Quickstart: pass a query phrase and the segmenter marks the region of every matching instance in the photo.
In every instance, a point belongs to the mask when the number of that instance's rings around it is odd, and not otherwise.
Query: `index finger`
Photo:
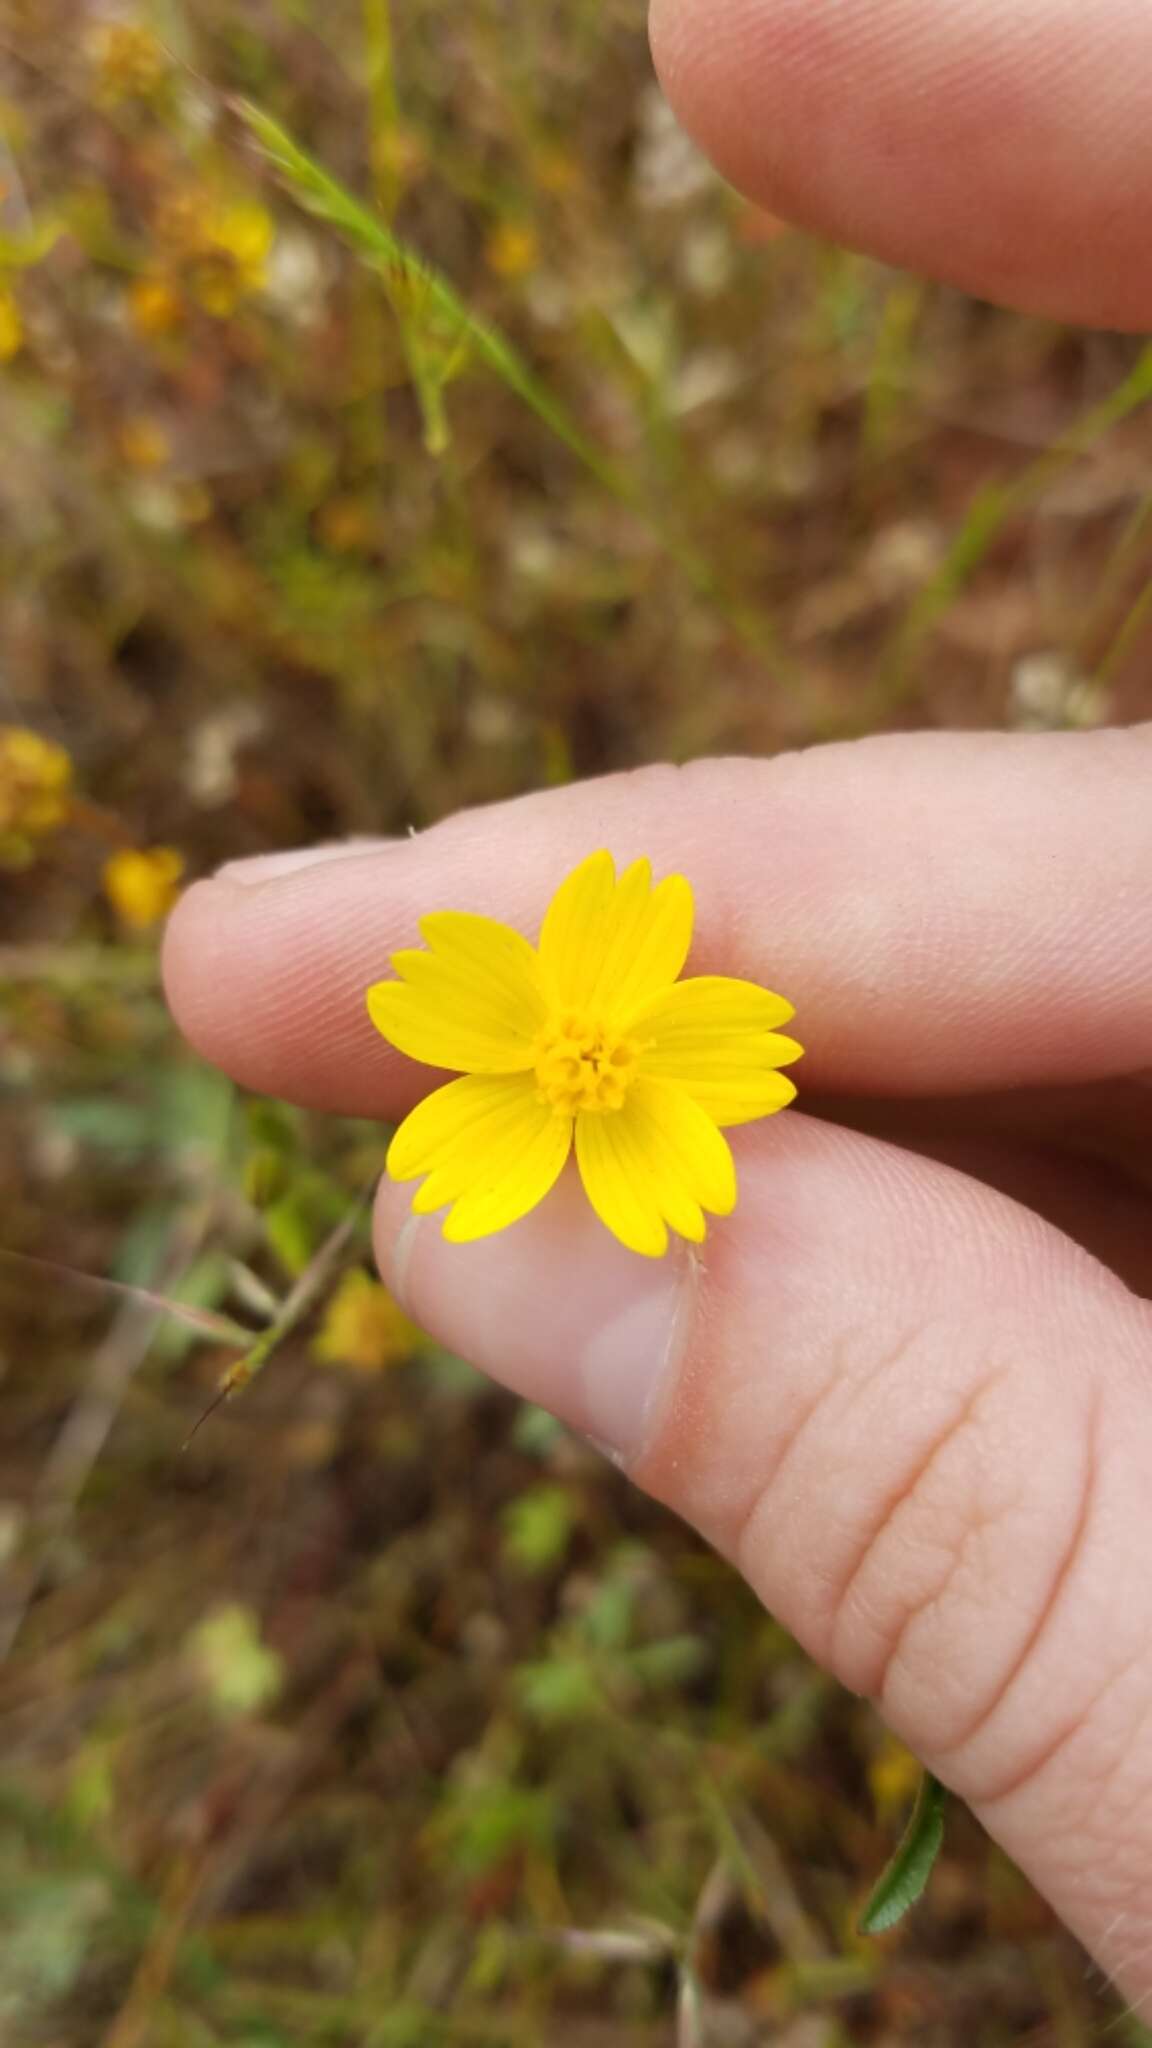
[[[958,0],[946,6],[910,0],[652,0],[652,45],[668,96],[685,124],[735,184],[784,217],[898,265],[1024,310],[1103,326],[1144,330],[1152,317],[1152,275],[1146,259],[1146,219],[1152,187],[1152,16],[1144,0]]]
[[[395,1116],[428,1087],[432,1072],[403,1059],[378,1038],[365,1013],[365,987],[386,975],[391,951],[419,942],[417,919],[435,909],[483,910],[535,937],[544,908],[562,876],[596,846],[689,876],[698,914],[689,971],[742,975],[776,989],[794,1004],[808,1087],[906,1095],[1106,1078],[1152,1065],[1152,726],[1083,735],[897,735],[766,760],[708,761],[619,775],[458,815],[420,835],[370,848],[236,864],[190,891],[172,918],[165,947],[166,984],[176,1019],[195,1048],[254,1089],[349,1114]]]

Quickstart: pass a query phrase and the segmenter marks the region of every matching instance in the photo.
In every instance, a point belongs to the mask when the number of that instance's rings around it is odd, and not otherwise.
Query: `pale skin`
[[[609,1445],[635,1480],[701,1528],[820,1662],[861,1694],[978,1814],[1137,2006],[1152,1996],[1152,727],[1066,737],[903,735],[777,759],[649,770],[461,815],[410,841],[235,865],[189,892],[169,927],[165,966],[174,1013],[193,1045],[249,1086],[323,1108],[394,1119],[430,1080],[380,1041],[366,1018],[362,993],[429,908],[481,909],[533,933],[556,882],[594,846],[689,875],[698,896],[693,970],[748,975],[789,995],[808,1056],[796,1073],[806,1107],[733,1133],[742,1197],[703,1251],[643,1261],[609,1239],[568,1177],[537,1213],[494,1239],[456,1248],[409,1214],[410,1190],[382,1186],[376,1224],[380,1268],[424,1327],[512,1387]],[[946,9],[900,0],[657,0],[653,44],[672,103],[729,175],[763,203],[876,253],[1025,308],[1112,326],[1152,323],[1146,223],[1152,188],[1152,15],[1142,0],[964,0]]]

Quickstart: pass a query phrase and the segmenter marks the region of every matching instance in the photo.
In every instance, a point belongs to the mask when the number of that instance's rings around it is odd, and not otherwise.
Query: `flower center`
[[[580,1112],[601,1113],[620,1109],[635,1073],[642,1048],[639,1042],[611,1031],[602,1024],[572,1011],[550,1020],[535,1040],[535,1073],[540,1099],[550,1104],[558,1114],[574,1115]]]

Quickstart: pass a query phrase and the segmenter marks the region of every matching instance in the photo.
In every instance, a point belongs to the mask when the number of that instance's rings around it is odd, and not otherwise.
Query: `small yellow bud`
[[[148,849],[126,849],[111,856],[104,866],[103,881],[105,895],[121,920],[134,929],[146,930],[166,916],[175,902],[185,866],[183,855],[168,846]]]
[[[123,422],[117,437],[120,454],[127,465],[134,469],[148,471],[163,466],[169,459],[171,451],[166,435],[154,420],[145,415],[134,415]]]
[[[147,340],[172,332],[180,325],[184,315],[184,304],[179,292],[169,283],[160,277],[150,276],[135,279],[129,292],[129,314],[136,331]]]
[[[869,1763],[868,1777],[878,1817],[886,1822],[911,1803],[917,1792],[921,1775],[921,1766],[908,1749],[894,1737],[886,1734]]]
[[[23,344],[24,331],[18,307],[12,293],[5,288],[0,287],[0,362],[8,361],[18,353]]]
[[[515,279],[531,273],[538,265],[540,255],[539,242],[535,231],[528,223],[506,222],[496,229],[487,242],[486,256],[489,267],[496,275],[508,279]]]

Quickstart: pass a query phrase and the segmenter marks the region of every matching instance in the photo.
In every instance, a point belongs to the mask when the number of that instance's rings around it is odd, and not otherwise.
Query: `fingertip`
[[[1140,331],[1152,315],[1152,291],[1144,258],[1146,195],[1152,180],[1152,21],[1142,0],[1039,0],[1026,8],[1004,8],[998,0],[960,0],[950,9],[924,7],[921,0],[844,0],[833,8],[806,0],[653,0],[649,30],[654,60],[669,100],[686,128],[737,188],[784,219],[891,263],[1027,312]]]
[[[198,1054],[225,1069],[240,1084],[266,1094],[284,1095],[306,1107],[352,1114],[393,1116],[410,1106],[428,1080],[387,1046],[372,1022],[367,997],[396,938],[382,891],[332,886],[331,867],[368,868],[374,881],[379,852],[358,860],[345,848],[342,860],[298,861],[282,872],[239,880],[228,871],[193,885],[176,905],[164,935],[161,963],[165,994],[180,1032]]]
[[[167,920],[161,947],[161,973],[165,997],[177,1026],[190,1046],[205,1058],[224,1064],[228,1033],[220,1034],[222,1012],[215,993],[218,987],[227,911],[224,895],[232,893],[228,883],[212,878],[198,880],[184,891]]]

